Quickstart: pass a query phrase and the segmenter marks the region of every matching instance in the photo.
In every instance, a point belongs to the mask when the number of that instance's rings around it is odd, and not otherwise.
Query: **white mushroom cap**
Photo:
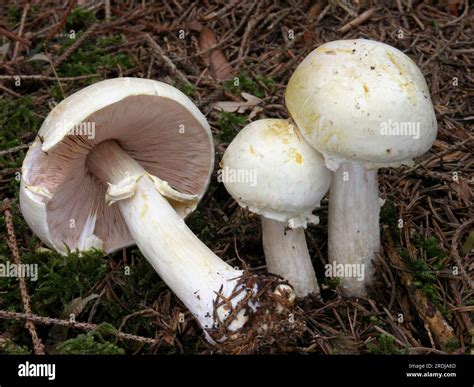
[[[45,120],[34,143],[30,148],[23,163],[20,196],[21,210],[29,226],[44,243],[61,252],[78,249],[83,250],[94,247],[110,252],[134,243],[117,206],[107,206],[105,199],[107,187],[88,171],[85,159],[96,144],[112,138],[148,172],[153,176],[157,190],[167,198],[182,217],[193,211],[207,188],[214,165],[214,147],[210,128],[204,116],[184,94],[172,86],[153,80],[133,78],[117,78],[96,83],[75,93],[56,106]],[[126,194],[126,187],[114,187],[118,196]]]
[[[426,82],[420,70],[409,57],[397,49],[386,44],[369,40],[358,39],[336,41],[324,44],[313,51],[300,63],[289,81],[285,96],[287,108],[304,136],[312,145],[324,155],[328,168],[335,170],[343,160],[363,163],[366,168],[375,168],[412,163],[412,159],[425,153],[431,146],[436,138],[437,122]],[[409,135],[396,135],[397,129]]]
[[[316,151],[304,140],[294,124],[290,120],[276,119],[262,119],[247,125],[235,138],[227,149],[221,162],[222,172],[222,179],[226,188],[233,198],[244,208],[270,219],[286,222],[293,228],[304,226],[308,223],[318,223],[318,218],[311,213],[314,208],[319,206],[320,201],[327,191],[330,183],[330,173],[325,167],[321,155]]]

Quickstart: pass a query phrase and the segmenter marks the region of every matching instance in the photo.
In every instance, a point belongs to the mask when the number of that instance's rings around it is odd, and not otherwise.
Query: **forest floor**
[[[473,44],[474,10],[464,1],[325,1],[170,1],[133,1],[122,4],[106,1],[31,1],[11,1],[0,8],[0,199],[7,199],[0,217],[0,264],[13,259],[12,246],[17,243],[21,262],[39,264],[39,280],[27,282],[27,293],[21,293],[18,278],[0,278],[0,353],[35,353],[45,348],[46,353],[117,353],[144,354],[213,353],[194,319],[158,276],[135,247],[107,256],[99,252],[64,257],[44,248],[25,223],[18,208],[19,173],[22,161],[44,118],[56,104],[79,89],[103,79],[126,76],[155,79],[172,84],[189,96],[206,116],[213,130],[218,162],[230,141],[247,123],[262,117],[288,118],[284,102],[285,85],[300,61],[316,47],[331,40],[361,38],[379,40],[402,50],[416,62],[427,80],[439,125],[438,136],[431,150],[410,167],[380,169],[379,174],[381,197],[386,200],[381,211],[383,249],[376,263],[376,277],[367,299],[345,298],[337,288],[337,281],[324,279],[324,266],[327,262],[327,196],[318,210],[320,225],[307,227],[307,242],[322,289],[321,300],[311,296],[298,301],[299,315],[305,327],[298,344],[290,348],[280,348],[277,339],[273,352],[383,354],[469,353],[474,350],[472,316],[474,309],[474,224],[473,189],[474,51]],[[259,218],[239,207],[217,180],[217,163],[207,195],[187,222],[200,239],[227,262],[257,272],[265,271]],[[219,111],[221,101],[235,101],[240,108],[235,111]],[[26,326],[25,311],[36,316]],[[7,229],[15,232],[7,244]]]

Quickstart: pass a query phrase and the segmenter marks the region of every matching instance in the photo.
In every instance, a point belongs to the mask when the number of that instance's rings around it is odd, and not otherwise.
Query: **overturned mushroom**
[[[319,223],[318,217],[312,214],[312,210],[317,207],[329,188],[331,173],[325,168],[322,156],[308,144],[289,120],[277,119],[263,119],[251,123],[240,132],[226,150],[221,164],[223,173],[222,180],[227,190],[240,205],[262,216],[262,236],[267,268],[270,273],[276,274],[289,281],[298,296],[305,296],[311,293],[319,293],[319,288],[306,243],[304,229],[308,223]]]
[[[431,146],[436,138],[437,123],[427,84],[420,70],[410,58],[395,48],[383,43],[362,39],[336,41],[324,44],[309,54],[297,68],[289,81],[285,97],[287,107],[303,135],[313,147],[323,154],[327,167],[334,171],[329,198],[329,258],[332,264],[346,266],[344,273],[352,274],[341,278],[341,286],[347,295],[364,296],[366,292],[365,285],[370,283],[373,273],[372,260],[380,248],[379,212],[380,207],[377,178],[377,169],[383,167],[395,167],[405,164],[412,164],[414,158],[424,154]],[[354,275],[356,271],[365,275]]]
[[[44,243],[62,253],[72,250],[84,250],[94,247],[110,252],[135,243],[160,276],[193,314],[204,330],[217,340],[223,340],[231,333],[240,330],[253,315],[282,307],[286,296],[291,297],[291,289],[270,279],[248,275],[224,262],[193,234],[184,222],[183,217],[193,211],[207,188],[214,163],[214,148],[210,129],[205,118],[191,101],[180,91],[164,83],[144,79],[120,78],[100,82],[81,90],[60,103],[46,118],[34,143],[28,152],[23,164],[20,199],[22,212],[28,224]],[[265,304],[263,312],[259,307]]]

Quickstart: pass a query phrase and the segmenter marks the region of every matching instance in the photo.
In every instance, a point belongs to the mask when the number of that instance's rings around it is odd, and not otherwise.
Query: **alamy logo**
[[[242,183],[249,184],[251,188],[257,186],[257,170],[249,169],[233,169],[226,167],[222,168],[224,169],[219,169],[217,178],[218,182],[237,183]]]
[[[325,264],[325,276],[328,277],[351,278],[357,278],[358,281],[363,281],[365,276],[365,264],[339,264],[334,260],[331,264]]]
[[[86,122],[86,121],[78,123],[68,122],[62,121],[57,123],[56,124],[56,129],[59,130],[65,127],[71,128],[67,133],[67,135],[72,136],[84,136],[90,140],[95,139],[96,135],[96,131],[95,122]]]
[[[411,136],[415,139],[420,139],[420,122],[411,122],[409,121],[405,122],[401,122],[389,120],[386,122],[382,122],[380,125],[380,134],[384,136]]]
[[[38,264],[17,264],[11,263],[8,261],[4,264],[0,264],[0,277],[4,277],[29,278],[33,281],[37,281],[38,277]]]
[[[19,364],[18,369],[18,377],[46,377],[50,380],[55,380],[55,364],[35,364],[27,362],[23,364]]]

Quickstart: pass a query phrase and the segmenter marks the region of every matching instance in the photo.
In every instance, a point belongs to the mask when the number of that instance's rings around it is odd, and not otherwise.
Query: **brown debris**
[[[218,48],[214,48],[218,45],[216,34],[210,29],[204,26],[200,31],[199,40],[199,46],[200,50],[205,52],[202,56],[204,63],[211,68],[210,69],[212,76],[218,81],[226,80],[232,78],[232,68],[222,51]]]
[[[222,305],[227,305],[231,312],[224,322],[219,321],[216,311],[214,314],[214,319],[218,327],[208,331],[209,336],[217,343],[211,347],[212,351],[217,351],[228,354],[243,354],[291,352],[296,351],[298,341],[305,329],[305,324],[300,312],[294,309],[293,302],[284,296],[276,295],[274,291],[278,285],[287,284],[278,277],[271,275],[257,275],[245,272],[239,280],[234,292],[228,299],[218,293],[214,308],[214,312]],[[248,320],[244,326],[235,333],[229,332],[228,328],[242,309],[246,310]],[[238,303],[237,307],[232,308],[231,300],[243,292],[242,285],[247,289],[259,289],[256,293],[248,291],[245,297]],[[257,311],[253,311],[249,305],[258,305]]]
[[[339,31],[343,34],[344,34],[350,30],[364,23],[369,20],[372,16],[376,10],[373,8],[364,12],[351,21],[340,28]]]

